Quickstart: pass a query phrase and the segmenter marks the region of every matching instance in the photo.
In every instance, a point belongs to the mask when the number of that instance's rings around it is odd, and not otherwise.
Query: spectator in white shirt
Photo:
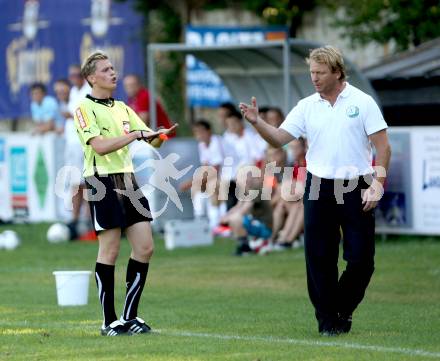
[[[71,116],[68,106],[69,102],[69,95],[71,86],[67,79],[58,79],[54,84],[54,91],[58,102],[59,110],[63,119],[63,123],[55,130],[59,133],[63,133],[64,131],[65,123]]]
[[[65,142],[64,164],[73,168],[69,177],[72,196],[72,203],[73,209],[72,214],[72,218],[68,225],[70,230],[72,239],[76,239],[78,235],[77,228],[82,206],[85,201],[83,198],[83,191],[85,188],[84,178],[82,177],[84,157],[81,145],[79,141],[73,119],[73,116],[81,100],[85,98],[87,94],[90,94],[91,90],[90,86],[81,75],[81,69],[79,65],[71,65],[69,68],[69,80],[72,85],[69,96],[68,110],[71,116],[66,119],[64,133],[66,144]]]
[[[194,214],[195,218],[208,217],[211,229],[213,229],[218,225],[220,218],[226,211],[226,204],[219,201],[218,192],[220,174],[224,159],[222,140],[220,136],[212,134],[211,124],[202,118],[194,123],[192,128],[194,136],[198,142],[199,159],[202,166],[211,167],[210,172],[200,175],[202,176],[191,181],[185,183],[180,186],[180,190],[185,190],[191,187],[192,191],[192,199],[194,210]]]

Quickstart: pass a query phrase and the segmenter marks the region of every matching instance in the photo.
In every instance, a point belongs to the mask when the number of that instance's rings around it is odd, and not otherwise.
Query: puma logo
[[[109,132],[110,132],[108,128],[104,127],[102,127],[102,130]]]
[[[89,130],[83,130],[83,133],[87,133],[91,134],[91,131]]]

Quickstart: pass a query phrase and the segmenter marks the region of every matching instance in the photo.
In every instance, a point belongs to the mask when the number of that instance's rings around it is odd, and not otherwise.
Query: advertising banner
[[[10,198],[9,172],[8,173],[9,167],[6,161],[7,157],[6,152],[6,139],[0,135],[0,220],[2,219],[4,220],[12,218],[12,210],[10,202],[11,200]]]
[[[409,131],[392,128],[388,130],[389,141],[392,149],[392,156],[388,172],[388,176],[385,186],[385,192],[376,209],[376,226],[397,229],[410,229],[413,227],[412,202],[412,188],[411,157],[410,153],[411,147],[411,135]]]
[[[391,127],[389,131],[389,137],[392,148],[392,157],[385,188],[385,193],[376,210],[376,232],[387,234],[407,234],[440,235],[440,127]],[[53,133],[42,136],[34,136],[24,133],[7,133],[0,136],[0,219],[27,220],[33,222],[58,220],[63,219],[59,206],[64,200],[55,196],[55,184],[57,173],[61,166],[56,155],[63,152],[59,148],[60,138]],[[169,194],[162,192],[156,192],[161,196],[148,194],[151,199],[153,210],[162,209],[167,213],[173,213],[174,208],[168,200]],[[137,172],[138,182],[144,184],[151,175]],[[194,152],[187,152],[173,148],[177,154],[187,154],[193,156]],[[155,183],[161,190],[164,184],[169,182],[159,181]],[[188,150],[188,141],[181,144]],[[186,207],[191,207],[191,202],[188,198]],[[135,159],[135,165],[140,161]],[[189,160],[187,164],[194,164]],[[163,153],[165,159],[167,153]]]
[[[132,2],[119,3],[108,0],[24,0],[18,1],[0,0],[0,50],[2,54],[0,60],[0,119],[26,116],[30,114],[29,86],[36,81],[46,85],[52,94],[52,85],[58,78],[67,78],[69,65],[81,63],[93,50],[100,49],[108,54],[120,76],[129,73],[137,73],[142,76],[144,72],[144,52],[140,39],[142,27],[141,17],[132,10]],[[121,85],[116,92],[116,97],[120,97],[124,94]]]
[[[14,219],[21,220],[27,220],[29,216],[28,192],[28,179],[27,158],[27,152],[25,146],[12,146],[9,153],[10,159],[9,165],[10,173],[10,192],[13,215]]]
[[[56,153],[55,147],[57,135],[53,134],[49,134],[42,136],[33,136],[29,134],[21,133],[8,133],[5,138],[6,158],[7,170],[5,178],[1,180],[2,189],[6,189],[7,193],[2,197],[2,202],[5,202],[6,209],[3,209],[0,218],[7,220],[12,219],[19,222],[26,221],[51,221],[57,219],[56,204],[57,201],[54,190],[57,166],[55,161]]]
[[[432,131],[430,126],[425,128],[418,128],[412,131],[412,177],[414,180],[413,190],[414,210],[414,217],[416,228],[421,230],[425,233],[431,233],[440,234],[440,128],[436,126],[437,132]]]
[[[393,127],[388,130],[392,151],[391,163],[385,188],[385,193],[376,210],[376,232],[381,233],[391,233],[433,235],[440,235],[440,127]]]
[[[287,38],[289,29],[285,26],[247,27],[187,26],[185,38],[188,45],[226,45],[252,43],[253,44],[270,40],[282,40]],[[223,102],[232,101],[230,93],[217,74],[210,69],[206,64],[198,60],[192,55],[186,56],[187,76],[187,103],[191,106],[209,107],[213,108],[217,107]]]

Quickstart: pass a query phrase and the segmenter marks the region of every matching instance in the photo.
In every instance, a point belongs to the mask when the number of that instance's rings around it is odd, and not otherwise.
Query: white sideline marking
[[[209,338],[214,339],[248,341],[256,341],[274,343],[282,343],[308,346],[329,347],[339,347],[349,349],[353,349],[370,351],[384,353],[393,353],[402,354],[410,356],[419,356],[436,358],[440,358],[440,352],[432,352],[418,349],[414,349],[395,347],[387,347],[372,345],[366,345],[354,343],[331,341],[315,341],[286,338],[279,338],[268,336],[250,336],[228,335],[205,333],[201,333],[182,331],[181,332],[169,330],[155,330],[152,332],[170,336],[187,337]]]

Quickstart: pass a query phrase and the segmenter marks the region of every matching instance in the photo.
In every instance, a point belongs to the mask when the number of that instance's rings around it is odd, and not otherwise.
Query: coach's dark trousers
[[[332,329],[339,315],[346,317],[351,315],[363,298],[367,287],[374,270],[374,255],[375,251],[374,236],[374,211],[363,212],[361,190],[369,188],[366,182],[360,177],[355,188],[354,184],[357,180],[348,181],[319,178],[308,173],[304,198],[305,226],[305,250],[308,290],[311,301],[315,308],[315,312],[320,331]],[[342,236],[343,257],[347,264],[346,268],[339,278],[338,265],[339,245]]]

